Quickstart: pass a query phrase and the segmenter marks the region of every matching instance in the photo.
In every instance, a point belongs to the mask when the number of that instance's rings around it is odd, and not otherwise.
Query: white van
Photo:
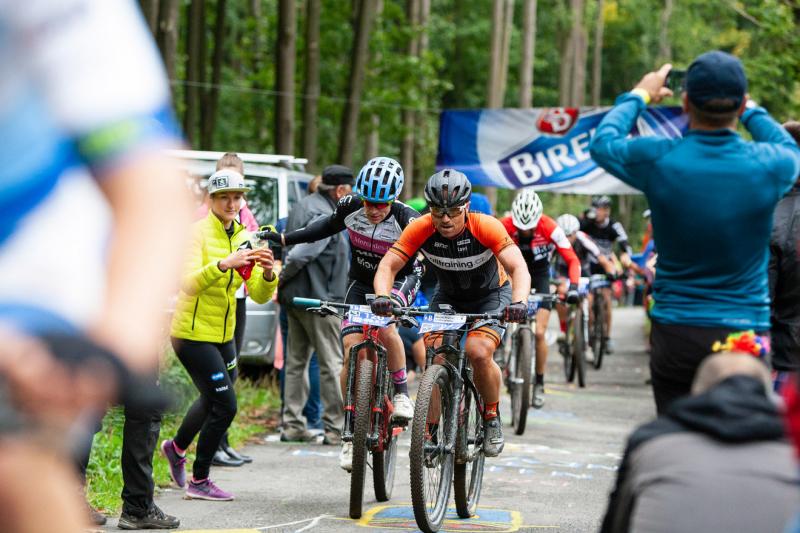
[[[237,153],[244,163],[245,179],[254,190],[247,194],[247,203],[260,225],[272,224],[277,225],[279,221],[286,218],[292,206],[307,194],[308,183],[315,177],[304,171],[305,159],[282,155]],[[275,301],[259,304],[247,297],[247,317],[240,359],[240,364],[264,366],[274,364],[278,324],[278,305]],[[178,160],[181,167],[194,179],[199,178],[203,181],[215,171],[217,161],[223,156],[223,152],[183,150],[172,150],[167,153]]]

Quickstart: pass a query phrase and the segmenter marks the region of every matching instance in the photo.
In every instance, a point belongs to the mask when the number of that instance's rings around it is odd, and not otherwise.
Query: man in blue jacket
[[[687,394],[695,371],[715,340],[723,340],[730,332],[750,329],[765,332],[770,326],[767,267],[772,216],[776,204],[789,189],[800,171],[800,147],[778,123],[747,97],[747,82],[741,61],[730,55],[716,50],[698,56],[688,69],[681,101],[689,119],[689,129],[683,138],[671,139],[660,137],[625,138],[646,106],[673,94],[664,84],[672,65],[646,75],[631,92],[621,95],[597,129],[589,151],[597,163],[623,181],[645,193],[651,208],[654,236],[659,246],[658,275],[654,284],[651,369],[654,394],[660,415],[674,399]],[[737,120],[751,133],[754,142],[747,142],[736,132]]]

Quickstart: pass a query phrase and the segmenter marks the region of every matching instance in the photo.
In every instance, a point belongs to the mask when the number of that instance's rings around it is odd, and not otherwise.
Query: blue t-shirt
[[[615,106],[600,123],[590,147],[592,158],[603,168],[646,195],[652,212],[653,236],[658,245],[658,273],[654,285],[655,306],[651,316],[660,323],[739,329],[770,329],[767,270],[768,249],[774,206],[791,187],[800,171],[800,149],[788,133],[760,107],[746,111],[740,118],[755,142],[747,142],[730,129],[709,131],[689,130],[683,138],[643,137],[626,139],[645,104],[641,97],[627,92],[618,98]]]

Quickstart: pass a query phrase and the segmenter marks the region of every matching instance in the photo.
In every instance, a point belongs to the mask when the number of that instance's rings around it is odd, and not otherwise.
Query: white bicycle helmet
[[[527,188],[521,190],[514,199],[511,206],[512,218],[514,224],[518,229],[525,230],[529,230],[536,227],[543,213],[543,207],[540,199],[533,189]]]
[[[580,228],[580,223],[578,219],[574,215],[568,214],[563,214],[558,217],[556,221],[558,225],[564,232],[568,236],[569,236],[577,232]]]

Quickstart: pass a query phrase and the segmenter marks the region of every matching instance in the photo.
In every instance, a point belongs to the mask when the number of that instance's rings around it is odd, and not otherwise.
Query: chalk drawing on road
[[[318,525],[322,519],[333,518],[333,516],[324,514],[318,516],[285,523],[271,525],[258,527],[254,529],[240,530],[251,532],[253,531],[269,533],[278,531],[282,532],[289,529],[295,533],[303,531],[307,531]],[[290,526],[298,526],[302,524],[307,524],[301,528],[295,529]]]
[[[492,533],[507,533],[519,531],[522,524],[522,515],[517,511],[479,507],[477,514],[469,519],[459,519],[454,508],[448,509],[441,531],[446,532],[460,532],[464,531]],[[357,523],[359,526],[389,530],[418,531],[412,508],[408,506],[383,505],[370,508]]]
[[[577,479],[586,480],[593,479],[593,476],[590,474],[578,474],[571,472],[555,471],[551,471],[551,477],[565,477]]]
[[[339,452],[329,451],[324,452],[307,449],[296,449],[291,454],[292,456],[301,457],[313,456],[330,458],[339,456]]]

